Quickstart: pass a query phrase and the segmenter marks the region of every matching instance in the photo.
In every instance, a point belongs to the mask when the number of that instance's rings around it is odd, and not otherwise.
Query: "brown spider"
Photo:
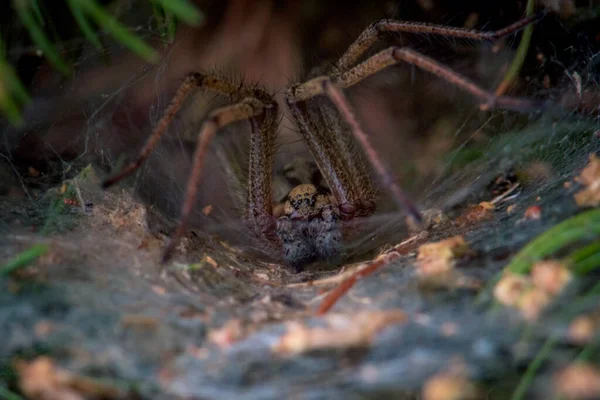
[[[357,64],[366,51],[375,43],[382,32],[407,32],[432,34],[479,40],[493,41],[517,31],[541,18],[541,13],[514,23],[500,30],[488,32],[421,23],[386,20],[381,20],[366,28],[340,59],[327,73],[290,87],[285,92],[286,103],[309,150],[325,180],[329,191],[324,191],[311,184],[298,185],[291,190],[283,207],[273,207],[271,185],[274,146],[279,118],[278,105],[271,94],[258,87],[241,86],[213,75],[196,72],[190,74],[179,88],[158,124],[134,161],[113,177],[104,182],[105,189],[136,171],[153,150],[187,97],[196,87],[228,96],[232,105],[214,109],[203,122],[196,147],[191,175],[188,181],[179,224],[164,252],[163,263],[169,259],[183,234],[195,200],[197,188],[202,176],[204,160],[209,144],[219,129],[235,122],[247,120],[251,128],[246,205],[243,218],[251,234],[267,246],[277,248],[286,264],[300,271],[306,264],[314,261],[335,259],[340,252],[344,235],[341,222],[370,215],[376,210],[375,192],[369,178],[368,169],[363,156],[356,148],[357,141],[371,166],[375,169],[384,187],[388,188],[399,206],[416,221],[422,220],[420,212],[403,193],[376,154],[342,90],[394,64],[405,62],[429,72],[450,82],[485,102],[485,106],[527,111],[540,106],[530,100],[494,95],[466,78],[428,57],[408,48],[390,47],[371,56]]]

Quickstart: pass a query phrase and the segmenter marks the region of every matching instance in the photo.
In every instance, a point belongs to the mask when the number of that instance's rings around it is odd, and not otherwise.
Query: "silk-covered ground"
[[[506,399],[515,389],[520,376],[547,337],[565,324],[551,312],[523,336],[524,323],[515,312],[501,310],[490,314],[488,304],[475,301],[481,290],[524,244],[550,227],[579,212],[572,198],[578,184],[565,189],[564,182],[573,181],[587,161],[588,155],[600,149],[594,121],[570,117],[560,121],[544,115],[524,129],[501,134],[481,147],[486,157],[461,163],[421,199],[421,207],[445,206],[452,217],[468,204],[493,198],[486,188],[496,174],[512,166],[522,171],[542,164],[542,171],[523,183],[522,193],[498,207],[492,218],[465,229],[451,228],[439,230],[430,240],[462,233],[474,253],[459,263],[457,269],[476,285],[443,285],[433,289],[416,278],[414,251],[356,284],[324,318],[312,316],[329,285],[302,285],[308,281],[338,274],[339,270],[315,267],[298,276],[219,240],[216,236],[190,235],[181,247],[180,259],[195,260],[195,264],[174,263],[163,268],[158,263],[165,236],[173,224],[152,208],[133,199],[126,185],[103,193],[99,188],[101,174],[92,167],[70,172],[74,178],[44,193],[30,190],[33,199],[0,197],[0,259],[7,260],[37,243],[46,243],[50,250],[30,265],[0,280],[0,384],[17,391],[29,382],[44,382],[63,396],[70,392],[51,378],[52,373],[27,375],[27,363],[46,354],[55,366],[93,379],[98,386],[78,393],[96,393],[97,398],[221,398],[407,398],[418,398],[423,383],[437,372],[460,367],[469,379],[483,386],[490,398]],[[547,399],[549,375],[568,361],[579,349],[559,344],[530,387],[530,396]],[[306,327],[326,327],[331,348],[294,353],[284,344],[293,335]],[[371,252],[395,244],[407,236],[399,215],[375,239]],[[542,209],[541,220],[520,221],[526,208],[537,203]],[[506,210],[511,203],[517,207],[509,214]]]

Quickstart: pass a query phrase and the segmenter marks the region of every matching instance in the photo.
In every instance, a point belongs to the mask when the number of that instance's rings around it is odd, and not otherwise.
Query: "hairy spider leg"
[[[198,185],[201,179],[207,150],[213,138],[216,134],[218,130],[232,123],[239,121],[246,120],[263,115],[265,111],[265,104],[258,99],[250,97],[243,100],[233,105],[219,108],[211,112],[208,117],[203,123],[199,135],[199,140],[196,146],[193,161],[192,171],[187,183],[186,191],[179,221],[176,229],[164,251],[162,261],[164,263],[170,259],[181,238],[185,234],[187,227],[187,223],[195,202]]]
[[[320,95],[326,95],[337,108],[341,116],[349,126],[354,136],[361,144],[371,164],[376,170],[383,184],[390,189],[397,203],[417,222],[421,222],[421,214],[396,183],[370,143],[368,136],[362,129],[345,95],[337,87],[348,88],[392,65],[403,62],[416,66],[453,84],[486,102],[488,107],[495,107],[515,110],[521,112],[536,111],[546,105],[541,102],[507,96],[498,96],[431,58],[410,49],[393,46],[381,51],[348,70],[335,72],[331,77],[320,76],[293,87],[287,92],[287,102],[296,118],[300,121],[301,130],[309,130],[310,126],[302,116],[302,112],[296,104]],[[338,63],[338,67],[345,67],[349,61],[358,59],[375,40],[380,29],[414,31],[426,27],[432,33],[493,40],[513,32],[539,19],[541,14],[517,22],[499,31],[491,32],[482,32],[457,28],[450,28],[434,25],[407,23],[386,20],[369,28],[356,40]],[[353,198],[344,190],[332,191],[339,204],[355,204],[361,200]],[[319,150],[313,156],[318,160]]]
[[[471,29],[418,22],[402,21],[387,19],[380,20],[367,27],[349,47],[336,64],[337,71],[344,71],[350,69],[368,49],[378,41],[381,33],[387,32],[431,34],[436,35],[470,39],[480,41],[488,41],[492,42],[509,35],[517,32],[530,24],[538,21],[544,17],[547,12],[541,11],[528,17],[524,18],[496,31],[483,31]]]
[[[383,182],[390,190],[395,200],[400,207],[418,223],[422,220],[421,214],[417,208],[404,193],[394,180],[370,143],[368,136],[362,129],[349,103],[342,92],[334,87],[328,77],[319,77],[292,88],[287,94],[288,105],[299,122],[300,131],[306,131],[305,136],[312,137],[311,127],[302,112],[297,103],[306,101],[318,95],[324,95],[328,96],[337,109],[341,117],[348,125],[354,137],[361,145],[369,161],[374,168]],[[333,170],[324,174],[333,182],[327,181],[340,208],[340,212],[345,219],[351,219],[357,216],[361,216],[373,211],[375,206],[373,200],[356,197],[353,192],[349,191],[347,181],[344,174],[335,164],[330,165],[326,163],[338,158],[335,154],[325,159],[326,170]],[[313,156],[317,161],[324,156],[319,153],[324,153],[328,150],[318,146],[322,143],[317,142],[312,147]],[[371,209],[365,204],[365,200],[372,203]]]
[[[208,74],[204,74],[197,72],[193,72],[186,77],[181,85],[177,90],[171,101],[157,125],[154,129],[135,159],[115,175],[104,181],[102,187],[105,189],[121,181],[136,171],[154,150],[159,141],[164,135],[175,116],[181,108],[187,98],[193,90],[200,88],[226,95],[234,98],[236,102],[246,97],[254,97],[261,101],[268,103],[273,103],[272,97],[263,90],[251,87],[242,89],[242,87],[226,80]]]
[[[139,168],[152,152],[188,96],[195,88],[201,88],[229,96],[236,104],[212,111],[202,125],[194,155],[191,175],[188,180],[183,204],[181,209],[179,222],[173,235],[163,254],[163,262],[168,261],[185,231],[189,217],[196,199],[197,187],[202,177],[205,155],[211,140],[219,129],[233,122],[250,119],[252,128],[250,158],[250,165],[246,212],[247,225],[253,227],[254,234],[272,240],[277,240],[273,233],[275,228],[272,216],[271,191],[271,174],[274,144],[278,114],[278,106],[272,96],[260,88],[240,85],[211,75],[195,72],[188,75],[178,89],[159,122],[134,160],[126,167],[103,183],[103,187],[107,188],[117,183],[133,173]]]

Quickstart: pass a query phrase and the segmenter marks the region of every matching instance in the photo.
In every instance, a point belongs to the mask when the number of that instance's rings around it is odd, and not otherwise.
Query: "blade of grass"
[[[158,61],[158,54],[156,50],[132,33],[123,25],[118,22],[117,19],[104,10],[95,0],[75,0],[78,4],[101,28],[105,30],[117,39],[121,43],[146,61],[154,63]]]
[[[44,254],[49,250],[49,246],[45,244],[37,244],[32,246],[28,249],[20,253],[3,265],[0,269],[0,277],[7,276],[11,274],[18,269],[28,265]]]
[[[20,396],[10,391],[4,387],[0,385],[0,398],[4,400],[22,400],[24,399]]]
[[[83,10],[79,7],[79,3],[75,0],[68,0],[68,4],[72,14],[77,24],[89,42],[90,41],[97,49],[102,50],[102,45],[99,40],[95,31],[92,27],[87,19]]]
[[[513,273],[522,274],[528,273],[533,263],[575,242],[593,237],[600,234],[600,209],[583,212],[568,219],[548,230],[537,237],[523,248],[512,260],[505,270]]]
[[[523,375],[510,400],[521,400],[526,393],[538,370],[551,353],[559,338],[557,334],[553,334],[547,338],[543,346],[529,365],[526,371]],[[578,299],[565,310],[564,309],[563,314],[566,318],[571,314],[571,310],[586,302],[590,298],[599,294],[600,292],[600,282],[599,282],[587,291],[582,297]],[[597,347],[595,346],[589,345],[577,356],[576,361],[585,361]]]
[[[529,25],[524,30],[514,58],[509,68],[502,81],[497,88],[495,92],[497,96],[504,95],[517,78],[525,60],[530,44],[532,33],[533,33],[534,25]],[[535,7],[535,0],[528,0],[526,8],[526,17],[533,15]]]
[[[10,93],[6,90],[7,85],[6,78],[3,73],[0,77],[0,108],[8,120],[12,125],[19,126],[23,123],[19,107],[17,105],[13,100]],[[1,66],[0,64],[0,68],[4,68]]]
[[[9,90],[12,95],[23,105],[29,102],[30,98],[26,88],[24,87],[19,78],[12,67],[6,62],[0,59],[0,69],[2,72],[3,78],[7,84]]]
[[[31,0],[31,5],[35,16],[40,26],[45,26],[45,22],[38,0]]]
[[[202,23],[204,16],[195,6],[191,4],[186,0],[152,0],[156,3],[159,3],[162,8],[166,11],[165,15],[166,14],[170,13],[182,21],[190,25],[198,25]]]
[[[21,21],[29,33],[34,42],[43,52],[45,56],[52,65],[63,74],[68,75],[70,74],[70,69],[62,59],[49,39],[48,39],[43,30],[36,20],[35,13],[30,6],[30,1],[26,0],[13,0],[14,7]]]
[[[535,375],[544,362],[548,357],[553,349],[558,339],[554,336],[550,336],[546,341],[540,350],[532,361],[523,375],[518,385],[511,398],[511,400],[519,400],[523,399],[535,376]]]
[[[165,20],[165,14],[164,9],[159,6],[154,2],[153,1],[152,5],[154,17],[157,23],[157,28],[159,29],[161,36],[165,37],[167,34]]]
[[[23,122],[20,111],[20,106],[29,102],[29,97],[26,90],[21,83],[19,78],[14,71],[11,65],[6,60],[5,54],[6,48],[1,36],[0,39],[0,108],[10,123],[16,126],[20,126]]]

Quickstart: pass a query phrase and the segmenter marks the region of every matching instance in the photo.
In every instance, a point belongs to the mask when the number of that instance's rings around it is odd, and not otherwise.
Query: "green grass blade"
[[[86,38],[98,49],[101,50],[103,47],[98,38],[95,31],[92,27],[87,19],[83,10],[79,7],[79,3],[75,0],[68,0],[68,4],[70,8],[72,14],[76,22]]]
[[[3,74],[0,78],[0,108],[8,120],[11,124],[16,126],[20,126],[23,122],[19,108],[11,96],[11,95],[7,89],[9,82],[6,81],[6,78]]]
[[[125,46],[145,60],[154,63],[158,61],[158,52],[149,45],[132,33],[123,25],[118,22],[117,19],[108,13],[94,0],[76,0],[80,7],[103,29],[109,33]]]
[[[49,250],[49,246],[45,244],[37,244],[32,246],[28,249],[20,253],[3,265],[0,269],[0,277],[9,275],[18,269],[27,265],[34,261]]]
[[[512,85],[517,78],[523,65],[528,52],[534,27],[533,24],[529,24],[524,30],[514,58],[501,83],[496,91],[498,95],[505,93]],[[526,8],[526,17],[533,15],[535,7],[535,0],[528,0]]]
[[[35,12],[31,9],[29,0],[13,0],[13,4],[18,14],[21,21],[29,33],[32,39],[35,43],[43,52],[45,56],[52,65],[63,74],[68,75],[70,74],[70,69],[62,59],[49,39],[48,39],[43,30],[36,20]]]
[[[2,70],[3,78],[7,83],[7,86],[10,92],[21,104],[25,104],[30,101],[30,97],[27,90],[23,85],[12,67],[8,63],[0,61],[0,69]]]
[[[537,372],[544,362],[548,357],[553,349],[558,339],[557,337],[549,337],[546,341],[536,356],[529,365],[522,377],[516,389],[511,398],[511,400],[519,400],[523,399],[533,380]]]
[[[0,399],[7,400],[22,400],[24,399],[20,396],[10,391],[4,387],[0,385]]]
[[[204,17],[202,13],[193,5],[186,0],[152,0],[158,3],[162,6],[166,12],[166,14],[171,13],[177,18],[189,25],[200,25],[203,21]]]
[[[45,22],[38,0],[31,0],[31,5],[35,16],[40,26],[45,26]]]
[[[573,267],[574,272],[579,275],[584,275],[589,273],[596,269],[600,268],[600,252],[588,257],[580,261],[576,264]]]
[[[528,244],[516,255],[505,269],[513,273],[522,274],[529,273],[533,263],[542,259],[545,257],[554,253],[568,245],[576,242],[580,240],[584,240],[600,234],[600,209],[595,209],[581,213],[557,225],[538,236]]]

